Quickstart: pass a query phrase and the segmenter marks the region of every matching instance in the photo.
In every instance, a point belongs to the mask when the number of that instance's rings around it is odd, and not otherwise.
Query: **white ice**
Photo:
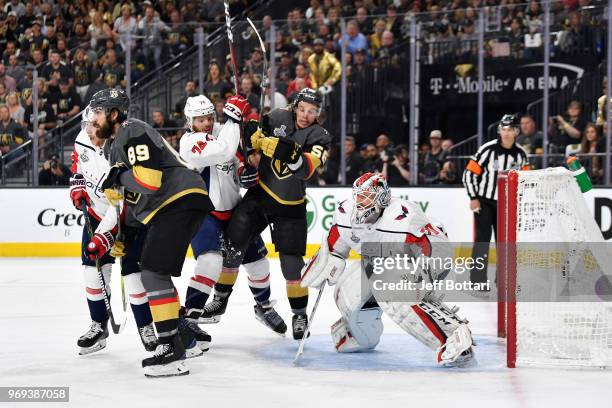
[[[504,342],[496,338],[495,302],[463,304],[460,314],[468,318],[477,342],[476,353],[478,365],[464,370],[435,367],[433,353],[418,343],[385,318],[385,332],[376,352],[341,356],[334,351],[328,328],[338,317],[330,288],[323,296],[300,366],[291,364],[298,344],[294,340],[277,336],[254,319],[252,298],[242,271],[226,313],[219,324],[201,326],[213,336],[212,348],[202,357],[187,361],[191,374],[183,377],[148,379],[143,376],[139,361],[147,355],[139,340],[131,314],[122,335],[110,335],[106,349],[87,356],[77,356],[76,339],[88,328],[89,320],[83,285],[82,268],[78,259],[16,259],[0,258],[0,386],[70,386],[70,404],[56,404],[80,407],[253,407],[391,407],[580,407],[609,406],[612,400],[612,370],[571,370],[563,369],[505,368]],[[272,297],[278,300],[277,308],[289,326],[291,316],[277,260],[272,260]],[[182,278],[175,280],[182,295],[195,263],[189,259],[185,265]],[[311,308],[316,293],[311,291]]]

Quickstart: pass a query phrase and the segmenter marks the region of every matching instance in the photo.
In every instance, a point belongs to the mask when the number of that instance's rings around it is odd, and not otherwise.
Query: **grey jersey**
[[[268,194],[278,202],[282,204],[294,205],[303,203],[305,198],[306,181],[312,176],[317,167],[323,166],[327,159],[328,151],[331,140],[331,136],[328,131],[316,123],[304,129],[297,129],[293,112],[287,109],[276,109],[264,118],[264,131],[267,135],[290,140],[299,144],[303,150],[303,164],[298,170],[292,170],[284,163],[266,156],[262,154],[259,166],[260,185]]]
[[[198,173],[189,169],[177,153],[156,130],[146,123],[136,119],[129,119],[122,123],[115,137],[110,149],[110,161],[111,165],[122,163],[130,170],[121,175],[121,181],[125,188],[125,201],[131,209],[135,218],[143,224],[147,224],[155,215],[162,208],[189,194],[197,194],[202,196],[208,201],[207,192],[204,182]]]

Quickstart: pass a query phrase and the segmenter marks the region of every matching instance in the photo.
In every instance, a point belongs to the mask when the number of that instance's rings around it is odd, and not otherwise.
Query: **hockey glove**
[[[250,140],[252,149],[257,150],[261,150],[262,139],[264,139],[264,136],[262,131],[259,128],[251,135]]]
[[[125,245],[122,241],[118,240],[114,242],[114,244],[110,250],[110,255],[116,258],[118,258],[122,257],[126,255],[125,249]]]
[[[119,205],[119,201],[123,200],[123,195],[118,189],[114,188],[108,188],[104,190],[104,192],[105,196],[109,202],[113,207],[117,207]]]
[[[110,231],[106,231],[108,232],[94,234],[94,236],[88,244],[86,248],[88,258],[93,261],[97,258],[101,258],[113,245],[114,241],[114,237]]]
[[[251,111],[251,107],[247,100],[243,97],[239,95],[234,95],[229,97],[222,111],[230,118],[236,122],[240,123]]]
[[[120,182],[120,177],[123,172],[127,171],[127,167],[122,163],[117,163],[110,168],[108,175],[104,181],[101,186],[102,190],[105,190],[122,184]]]
[[[74,174],[70,179],[69,186],[70,184],[70,197],[73,203],[74,207],[81,211],[82,208],[82,203],[84,200],[89,207],[90,203],[90,200],[86,191],[86,181],[82,174]]]
[[[256,185],[257,185],[259,178],[258,169],[248,164],[240,167],[238,171],[239,183],[241,187],[247,189]]]
[[[267,156],[288,164],[294,164],[298,162],[302,155],[302,149],[300,145],[284,138],[280,139],[275,137],[267,137],[260,139],[260,144],[262,153]]]

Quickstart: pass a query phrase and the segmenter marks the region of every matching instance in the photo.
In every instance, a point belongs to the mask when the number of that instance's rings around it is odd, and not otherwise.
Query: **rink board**
[[[62,257],[79,256],[83,219],[81,212],[73,208],[68,197],[68,189],[0,189],[0,196],[0,257]],[[473,238],[473,218],[469,208],[469,200],[463,188],[420,188],[393,188],[393,195],[406,198],[417,203],[426,214],[442,222],[448,231],[450,240],[456,242],[471,242]],[[308,255],[312,254],[328,231],[333,222],[333,216],[337,203],[350,197],[351,188],[309,188],[307,192],[308,232]],[[586,194],[587,205],[593,213],[607,240],[612,239],[612,189],[608,188],[593,189]],[[268,229],[262,234],[273,256],[274,252]]]

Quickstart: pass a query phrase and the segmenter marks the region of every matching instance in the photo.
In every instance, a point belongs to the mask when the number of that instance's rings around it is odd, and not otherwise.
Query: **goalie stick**
[[[294,359],[293,363],[296,364],[298,363],[301,356],[303,354],[305,342],[309,335],[311,326],[314,320],[315,314],[317,309],[325,287],[327,281],[324,281],[320,289],[316,300],[311,313],[309,321],[303,336],[299,343],[298,350]]]
[[[236,53],[234,45],[231,24],[231,20],[229,6],[229,1],[225,0],[224,2],[226,25],[227,38],[229,43],[230,56],[233,72],[234,70],[234,83],[236,94],[239,94],[238,79],[238,73],[237,64]],[[244,134],[244,129],[241,123],[241,133],[240,131],[242,148],[243,159],[243,163],[248,163],[248,152],[247,145]]]
[[[258,38],[263,55],[263,67],[262,78],[260,86],[261,90],[260,101],[259,124],[258,125],[259,129],[262,129],[263,112],[264,108],[265,94],[265,89],[268,85],[268,60],[267,60],[265,44],[263,40],[251,19],[247,17],[247,21]],[[270,101],[272,101],[272,96],[270,96]]]
[[[110,302],[110,298],[106,289],[106,283],[103,274],[101,270],[100,263],[98,256],[96,256],[95,260],[96,268],[98,273],[98,277],[102,287],[102,292],[105,305],[109,318],[112,330],[114,334],[119,334],[122,330],[125,324],[126,320],[125,318],[122,324],[117,324],[114,317],[111,306]],[[90,222],[87,210],[87,205],[86,200],[82,200],[81,207],[83,214],[88,235],[92,239],[94,235],[93,229]]]

